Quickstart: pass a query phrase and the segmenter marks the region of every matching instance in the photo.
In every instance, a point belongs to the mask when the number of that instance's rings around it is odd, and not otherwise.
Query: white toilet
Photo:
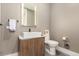
[[[57,41],[51,40],[50,41],[49,30],[45,30],[44,32],[45,40],[45,50],[48,54],[52,55],[56,55],[56,47],[57,47],[59,43]]]

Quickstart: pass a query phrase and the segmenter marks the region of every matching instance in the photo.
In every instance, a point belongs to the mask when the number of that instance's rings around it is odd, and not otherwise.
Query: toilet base
[[[51,56],[55,56],[56,55],[56,51],[55,48],[51,48],[49,49],[45,48],[45,55]]]

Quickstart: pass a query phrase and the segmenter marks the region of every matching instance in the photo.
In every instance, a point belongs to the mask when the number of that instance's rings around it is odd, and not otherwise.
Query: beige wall
[[[0,5],[0,24],[1,22],[1,3]],[[1,32],[0,34],[0,41],[1,39]],[[1,31],[1,25],[0,27],[0,33]]]
[[[20,21],[18,24],[17,22],[17,28],[16,32],[9,32],[6,28],[6,27],[8,24],[8,19],[12,18],[17,20],[21,20],[21,4],[17,3],[14,4],[10,3],[12,4],[7,3],[9,4],[1,4],[1,13],[2,11],[1,16],[2,18],[1,19],[3,24],[4,25],[0,27],[1,31],[0,33],[1,33],[0,37],[1,35],[0,40],[0,55],[4,55],[16,52],[18,48],[17,42],[18,40],[18,36],[21,32],[26,31],[28,31],[28,27],[24,27],[20,25]],[[37,27],[33,27],[31,28],[33,32],[34,31],[41,31],[45,29],[48,29],[49,27],[49,22],[50,16],[49,18],[50,12],[49,4],[35,4],[37,7]]]
[[[20,4],[1,4],[1,21],[3,22],[0,22],[4,25],[2,27],[1,25],[1,30],[0,34],[1,32],[0,46],[0,55],[3,55],[15,52],[17,51],[17,42],[19,31],[18,27],[20,26],[17,26],[17,31],[13,33],[8,31],[6,28],[6,27],[8,24],[8,19],[11,18],[15,19],[20,20]],[[18,25],[18,24],[17,23],[17,25]]]
[[[1,21],[1,3],[0,5],[0,23]]]
[[[63,47],[63,43],[62,38],[63,36],[67,36],[70,42],[69,41],[70,46],[70,50],[74,51],[79,53],[79,45],[78,47],[79,43],[79,4],[52,4],[51,9],[51,22],[50,20],[51,24],[51,28],[50,26],[51,32],[51,39],[53,39],[59,41],[61,47],[62,45]]]

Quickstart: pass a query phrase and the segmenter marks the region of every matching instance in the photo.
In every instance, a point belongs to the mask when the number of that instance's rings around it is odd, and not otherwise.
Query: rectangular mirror
[[[36,22],[37,24],[36,19],[36,6],[34,6],[28,3],[24,3],[23,5],[22,3],[22,18],[21,22],[23,26],[36,26]]]

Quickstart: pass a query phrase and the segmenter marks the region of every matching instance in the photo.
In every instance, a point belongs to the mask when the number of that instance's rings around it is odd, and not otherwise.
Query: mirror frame
[[[31,26],[32,25],[29,26],[25,24],[24,23],[24,3],[22,3],[21,6],[21,24],[22,26],[31,27],[36,27],[37,25],[36,14],[36,6],[34,6],[34,9],[35,13],[34,11],[35,15],[35,24]]]

